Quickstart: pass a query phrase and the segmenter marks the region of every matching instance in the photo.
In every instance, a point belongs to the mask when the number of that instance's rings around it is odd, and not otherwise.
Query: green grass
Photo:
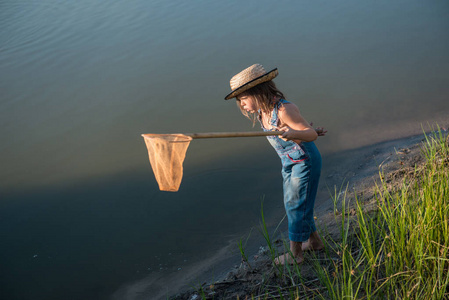
[[[369,211],[365,206],[365,200],[355,197],[352,207],[354,217],[348,213],[350,205],[345,193],[336,193],[334,200],[340,235],[333,240],[326,236],[326,254],[318,260],[308,254],[305,263],[313,265],[314,274],[319,280],[319,284],[314,283],[310,287],[301,277],[301,266],[277,267],[277,276],[282,278],[276,292],[270,291],[256,299],[304,299],[308,298],[323,299],[449,299],[449,150],[448,141],[439,128],[436,133],[428,134],[421,148],[426,163],[415,167],[412,173],[404,175],[398,187],[392,189],[386,181],[385,176],[380,169],[380,180],[375,190],[374,197],[377,208]],[[278,254],[266,227],[262,205],[262,232],[268,245],[270,257],[273,261]],[[342,214],[337,214],[337,201],[341,206]]]
[[[243,242],[243,238],[241,238],[238,242],[238,246],[242,260],[242,264],[246,264],[251,270],[252,268],[248,258],[245,251],[245,248],[249,238],[250,238],[251,232],[247,235],[249,236],[246,238],[245,242]]]

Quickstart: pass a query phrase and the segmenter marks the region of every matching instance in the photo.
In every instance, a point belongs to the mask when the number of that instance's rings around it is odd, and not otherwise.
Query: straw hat
[[[276,68],[268,72],[267,73],[261,64],[255,64],[245,69],[231,78],[230,83],[231,88],[232,92],[225,97],[225,101],[235,97],[241,93],[257,85],[271,80],[275,78],[278,74],[277,68]]]

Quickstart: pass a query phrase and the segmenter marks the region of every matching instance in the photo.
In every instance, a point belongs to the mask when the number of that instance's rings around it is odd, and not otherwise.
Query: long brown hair
[[[253,96],[256,101],[257,105],[261,110],[263,112],[267,114],[271,112],[277,102],[281,99],[286,99],[283,93],[277,89],[276,84],[272,81],[265,82],[258,85],[240,94],[236,98],[238,100],[239,96],[244,96],[246,95]],[[241,107],[241,102],[237,100],[237,104],[241,111],[243,115],[252,121],[254,126],[256,120],[257,114],[249,113]]]

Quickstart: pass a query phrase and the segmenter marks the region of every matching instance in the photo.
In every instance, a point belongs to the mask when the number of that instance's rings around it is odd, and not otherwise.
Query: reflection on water
[[[58,299],[68,292],[78,299],[106,298],[122,285],[152,274],[186,271],[191,265],[228,244],[230,239],[245,233],[250,226],[257,225],[261,199],[264,194],[273,223],[282,213],[278,158],[263,138],[194,141],[187,152],[184,179],[179,193],[158,192],[140,133],[162,133],[252,130],[251,124],[240,115],[234,103],[222,99],[229,91],[228,81],[231,76],[253,63],[263,63],[267,69],[278,67],[281,72],[276,82],[290,100],[298,104],[305,118],[329,129],[329,135],[317,142],[324,154],[421,132],[420,123],[428,121],[448,122],[449,71],[448,6],[444,2],[428,4],[417,1],[361,3],[357,1],[277,3],[273,2],[199,1],[188,3],[180,1],[92,1],[60,2],[3,1],[0,5],[0,166],[0,235],[9,247],[0,247],[2,271],[0,275],[1,296],[9,298]]]

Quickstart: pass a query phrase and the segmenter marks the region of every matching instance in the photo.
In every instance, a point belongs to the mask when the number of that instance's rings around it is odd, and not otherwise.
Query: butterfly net
[[[192,139],[190,136],[179,134],[143,134],[152,168],[160,190],[165,191],[170,191],[174,192],[178,191],[183,175],[183,163],[187,149]]]

